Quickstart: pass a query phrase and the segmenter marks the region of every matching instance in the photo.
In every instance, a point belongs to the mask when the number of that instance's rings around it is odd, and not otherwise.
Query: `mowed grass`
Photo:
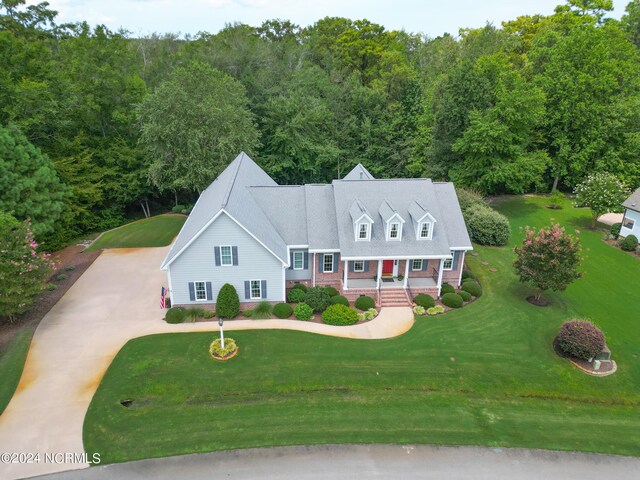
[[[185,221],[187,217],[182,215],[159,215],[153,217],[131,223],[105,233],[90,246],[86,251],[92,251],[107,248],[128,248],[157,247],[169,245],[173,239],[178,233]]]
[[[5,347],[6,349],[1,352],[0,359],[0,415],[2,414],[12,398],[21,377],[30,345],[34,332],[34,327],[27,327],[18,332]]]
[[[100,452],[105,463],[225,449],[281,445],[340,443],[401,443],[462,444],[558,449],[640,455],[640,327],[638,323],[640,262],[601,241],[602,233],[587,231],[589,212],[572,208],[567,203],[562,211],[545,210],[543,198],[513,198],[500,203],[499,208],[510,217],[514,228],[514,246],[524,236],[518,227],[546,225],[552,216],[571,229],[580,229],[583,243],[585,276],[561,294],[550,294],[551,306],[539,309],[523,300],[531,290],[518,283],[512,269],[512,248],[477,248],[479,257],[468,257],[469,264],[484,285],[485,296],[461,310],[432,318],[420,318],[404,336],[387,340],[350,340],[289,331],[250,331],[228,332],[240,345],[239,356],[228,362],[215,362],[208,357],[207,346],[216,333],[154,335],[130,341],[114,359],[90,405],[84,424],[84,441],[87,452]],[[620,370],[612,377],[596,378],[585,375],[554,354],[551,344],[561,322],[576,317],[591,319],[603,328]],[[122,399],[134,399],[131,409],[119,405]]]

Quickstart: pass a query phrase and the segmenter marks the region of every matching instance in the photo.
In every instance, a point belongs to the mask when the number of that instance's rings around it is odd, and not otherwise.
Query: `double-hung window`
[[[221,246],[220,249],[221,265],[224,266],[229,266],[233,265],[232,248],[231,246]]]
[[[293,269],[296,270],[300,270],[304,269],[304,252],[296,251],[294,252],[293,253]]]
[[[325,273],[329,273],[333,272],[333,258],[334,258],[333,254],[324,254],[323,259],[323,272]]]
[[[451,259],[444,259],[443,266],[443,270],[452,270],[453,264],[453,260]]]
[[[420,238],[423,239],[428,239],[430,235],[431,226],[431,222],[422,222],[420,226]]]
[[[251,280],[250,283],[250,295],[251,299],[258,299],[262,298],[261,280]]]
[[[194,282],[195,298],[196,301],[206,301],[207,299],[206,286],[204,281],[197,281],[199,282]]]
[[[355,272],[364,272],[364,261],[360,260],[361,261],[354,261],[353,266],[354,273]]]
[[[392,223],[390,224],[389,237],[391,239],[398,239],[400,234],[400,224],[398,223]]]
[[[358,235],[358,239],[361,240],[367,240],[369,237],[369,224],[367,223],[360,223],[359,226]]]
[[[423,266],[423,260],[421,259],[413,259],[412,262],[412,271],[417,271],[422,270]]]

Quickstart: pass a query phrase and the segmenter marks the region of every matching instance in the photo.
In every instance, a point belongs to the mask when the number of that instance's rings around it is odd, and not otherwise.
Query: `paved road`
[[[129,339],[154,333],[218,330],[216,322],[170,325],[163,322],[159,302],[160,286],[166,283],[166,275],[158,268],[169,247],[157,248],[108,250],[101,255],[43,319],[35,333],[17,391],[0,419],[0,452],[45,453],[83,453],[82,430],[85,414],[95,391],[113,358]],[[292,329],[355,338],[384,338],[398,335],[410,329],[414,321],[410,308],[384,309],[374,321],[350,327],[338,327],[292,320],[239,320],[225,323],[226,330],[263,328],[272,329]],[[87,467],[86,463],[55,463],[9,464],[0,462],[0,479],[5,480]]]
[[[206,480],[226,478],[237,480],[282,480],[286,479],[305,480],[329,479],[334,480],[377,479],[404,480],[414,479],[463,480],[565,480],[569,479],[592,480],[612,479],[619,480],[637,480],[640,476],[640,459],[636,458],[520,449],[493,449],[481,447],[450,447],[373,445],[369,446],[349,445],[337,446],[291,447],[241,450],[147,460],[94,468],[42,477],[48,480],[105,480],[114,478],[168,480],[183,478],[193,480]]]

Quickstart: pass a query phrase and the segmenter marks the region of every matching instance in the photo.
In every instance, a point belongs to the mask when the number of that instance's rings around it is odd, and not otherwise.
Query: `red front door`
[[[393,274],[393,270],[394,262],[393,260],[384,260],[383,263],[382,274],[385,275],[391,275]]]

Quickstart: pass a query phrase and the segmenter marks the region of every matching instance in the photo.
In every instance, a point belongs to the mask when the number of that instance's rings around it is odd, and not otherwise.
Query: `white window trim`
[[[634,230],[633,229],[635,225],[635,219],[630,218],[625,216],[623,219],[622,223],[622,227],[630,230]],[[624,224],[628,222],[632,225],[628,226]]]
[[[249,288],[250,298],[251,300],[262,299],[262,280],[254,280],[256,279],[248,281],[250,282]],[[255,297],[253,293],[253,282],[258,282],[259,296]]]
[[[205,302],[207,301],[207,297],[206,282],[204,281],[194,281],[194,298],[196,302]],[[204,287],[204,298],[202,299],[198,299],[198,292],[197,285],[198,283],[202,283]]]
[[[365,271],[364,266],[364,260],[355,260],[353,264],[353,271],[356,273],[361,273]],[[359,269],[356,267],[357,263],[361,263],[362,267],[363,268]]]
[[[387,241],[400,241],[402,237],[402,223],[397,221],[393,221],[395,222],[390,222],[388,226],[388,232]],[[396,237],[392,237],[391,234],[392,226],[396,224],[398,228]]]
[[[371,235],[371,223],[366,221],[361,221],[357,223],[356,234],[356,241],[370,241]],[[365,239],[360,237],[360,232],[362,224],[363,225],[365,225],[367,229],[366,235]]]
[[[421,271],[423,267],[424,263],[423,264],[424,260],[422,259],[412,259],[411,267],[411,271]],[[420,263],[420,267],[418,268],[414,268],[415,266],[415,262],[416,262],[419,261]]]
[[[449,259],[443,259],[443,270],[446,271],[452,271],[453,269],[453,258]],[[451,266],[448,268],[445,266],[448,261],[452,262],[451,263]]]
[[[322,259],[323,263],[323,273],[333,273],[334,265],[334,255],[332,254],[324,254]],[[326,269],[327,264],[326,261],[327,256],[331,258],[331,269],[329,270]]]
[[[223,245],[225,246],[220,246],[220,265],[223,266],[233,266],[233,251],[232,246],[228,245]],[[223,248],[229,248],[230,258],[230,263],[227,263],[229,264],[224,263],[223,258],[224,257],[222,251]]]
[[[304,252],[300,251],[294,251],[293,254],[293,269],[296,270],[304,270]],[[296,266],[296,256],[300,254],[300,265],[301,265],[298,269]]]
[[[433,229],[433,222],[429,221],[422,221],[419,223],[418,230],[418,240],[428,240],[432,239]],[[426,237],[422,236],[422,232],[423,226],[426,224],[430,225],[429,226],[429,231],[427,236]]]

